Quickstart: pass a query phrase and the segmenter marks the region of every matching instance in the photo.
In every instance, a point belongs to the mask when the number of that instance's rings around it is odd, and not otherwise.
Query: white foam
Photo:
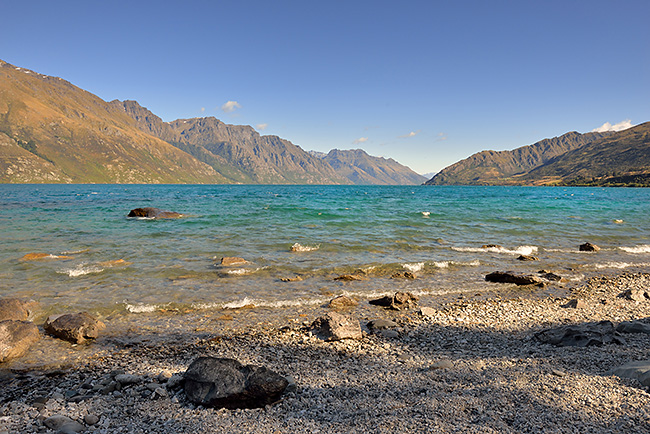
[[[243,298],[245,299],[238,300],[231,302],[223,304],[222,307],[226,309],[235,309],[245,307],[243,306],[257,305],[256,300],[252,299],[248,297]]]
[[[619,269],[623,269],[631,267],[645,267],[650,266],[650,264],[646,263],[637,263],[617,262],[607,262],[609,263],[597,264],[593,264],[592,266],[597,269],[605,269],[610,268]]]
[[[230,275],[245,275],[252,274],[260,270],[260,268],[240,268],[236,269],[228,270],[226,273]]]
[[[402,267],[408,270],[413,273],[415,273],[421,271],[425,265],[423,261],[419,263],[408,263],[402,264]]]
[[[66,274],[70,277],[77,277],[85,275],[92,274],[100,273],[105,270],[101,267],[95,266],[87,266],[84,264],[79,264],[78,266],[72,269],[67,269],[58,272],[62,274]]]
[[[633,253],[637,254],[642,253],[650,253],[650,245],[637,245],[639,246],[629,247],[620,247],[618,248],[622,250],[629,253]]]
[[[315,251],[319,249],[321,245],[311,246],[305,246],[298,243],[295,243],[291,246],[290,250],[294,252],[306,252]]]
[[[500,253],[514,255],[530,255],[533,253],[538,251],[538,246],[533,246],[526,245],[522,246],[519,246],[513,249],[504,248],[499,246],[495,247],[478,248],[472,247],[453,247],[450,249],[461,252],[482,253],[488,252],[493,253]]]
[[[437,262],[433,262],[433,265],[438,268],[448,268],[453,261],[435,261]]]
[[[144,304],[138,304],[136,305],[125,303],[125,309],[130,312],[133,313],[146,313],[153,312],[158,309],[158,306],[154,305]]]
[[[430,212],[428,211],[422,211],[421,213],[423,217],[428,217],[430,216]]]
[[[453,265],[460,266],[477,266],[481,265],[479,260],[474,260],[469,262],[455,261],[439,261],[433,262],[433,265],[438,268],[448,268]]]

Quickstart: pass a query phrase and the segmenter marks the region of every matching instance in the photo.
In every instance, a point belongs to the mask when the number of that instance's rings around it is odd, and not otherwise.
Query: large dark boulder
[[[83,343],[90,339],[96,339],[100,331],[105,328],[105,324],[92,316],[86,312],[82,312],[74,314],[55,315],[48,317],[44,325],[44,330],[52,335],[76,344]]]
[[[600,247],[596,245],[589,242],[587,242],[579,246],[579,251],[592,252],[596,252],[600,250]]]
[[[19,357],[26,353],[30,346],[40,339],[40,334],[37,326],[30,322],[22,321],[7,320],[0,322],[0,363],[4,362],[10,359]]]
[[[129,212],[128,217],[145,218],[168,219],[172,219],[179,218],[183,217],[183,214],[177,212],[169,211],[165,211],[157,208],[149,207],[139,208],[134,209]]]
[[[535,336],[540,342],[552,344],[558,346],[573,346],[577,347],[596,346],[600,346],[612,343],[621,344],[625,343],[616,331],[611,321],[606,320],[595,323],[589,323],[585,324],[564,326],[546,330],[536,333]]]
[[[207,407],[226,408],[258,408],[277,401],[288,386],[288,381],[278,374],[264,367],[249,365],[244,366],[235,359],[208,357],[200,357],[191,363],[184,375],[185,381],[184,387],[186,395],[193,403]]]
[[[520,286],[525,285],[542,284],[543,280],[539,277],[531,275],[527,275],[519,274],[512,272],[508,271],[504,272],[496,271],[485,276],[485,280],[489,282],[504,283],[512,283]]]
[[[419,301],[418,297],[410,293],[406,292],[397,292],[397,293],[377,299],[371,300],[368,302],[371,304],[385,307],[391,309],[398,310],[407,309],[411,309],[417,307]]]

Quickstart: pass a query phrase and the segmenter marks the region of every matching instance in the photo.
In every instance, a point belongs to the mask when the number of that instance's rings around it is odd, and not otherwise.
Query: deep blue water
[[[190,306],[209,309],[246,304],[261,306],[286,306],[321,303],[335,294],[350,292],[363,298],[400,289],[433,294],[481,290],[495,285],[484,283],[484,274],[496,270],[533,271],[548,269],[576,283],[591,275],[627,271],[648,271],[650,262],[650,189],[527,187],[321,186],[163,185],[0,185],[0,296],[32,297],[49,306],[93,310],[106,313],[140,311],[162,306]],[[177,220],[138,220],[125,217],[132,208],[152,206],[188,215]],[[366,280],[344,284],[333,280],[336,275],[364,271]],[[237,256],[250,262],[244,266],[228,268],[218,266],[220,257]],[[599,253],[578,253],[578,246],[588,240],[603,248]],[[392,273],[411,269],[419,277],[415,280],[390,279]],[[44,253],[54,257],[30,261],[20,260],[27,253]],[[515,260],[522,253],[539,257],[540,261],[524,262]],[[282,278],[301,276],[300,282],[281,282]],[[484,244],[499,244],[501,248],[481,249]],[[290,251],[296,242],[307,251]]]

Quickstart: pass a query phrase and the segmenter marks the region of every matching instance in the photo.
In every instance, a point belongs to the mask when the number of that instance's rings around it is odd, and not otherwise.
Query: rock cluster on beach
[[[326,306],[296,312],[296,320],[217,332],[200,326],[215,321],[206,314],[178,317],[180,325],[172,334],[160,329],[159,340],[114,338],[102,339],[102,350],[78,365],[42,371],[5,371],[0,376],[0,431],[28,433],[51,432],[143,433],[210,432],[364,432],[495,432],[504,433],[541,432],[650,433],[650,353],[650,299],[624,297],[626,291],[641,292],[650,287],[650,274],[595,278],[570,290],[567,296],[521,298],[492,295],[474,298],[467,295],[436,304],[432,297],[420,297],[417,307],[398,310],[363,302],[343,306],[344,314]],[[263,373],[278,382],[276,390],[258,404],[224,405],[217,390],[225,384],[244,385],[235,395],[246,397],[247,366],[250,371],[263,367]],[[324,312],[341,314],[352,327],[362,331],[353,338],[324,340],[318,333]],[[218,386],[199,386],[199,397],[215,396],[215,400],[194,399],[186,382],[211,377],[219,370],[211,363],[215,360],[231,359]],[[540,340],[540,335],[553,335],[585,345],[569,346]],[[194,362],[210,359],[203,375],[194,378]]]

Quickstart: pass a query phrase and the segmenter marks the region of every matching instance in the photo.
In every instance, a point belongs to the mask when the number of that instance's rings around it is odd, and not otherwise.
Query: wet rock
[[[331,300],[328,305],[330,308],[338,310],[353,307],[358,305],[358,302],[344,295],[335,297]]]
[[[200,357],[191,363],[184,375],[185,381],[184,389],[188,399],[195,404],[207,407],[226,408],[254,408],[263,407],[279,400],[288,385],[288,381],[278,374],[264,367],[249,365],[245,366],[233,359],[208,357]]]
[[[57,337],[77,344],[86,342],[89,339],[96,339],[100,331],[105,328],[104,323],[96,319],[86,312],[82,312],[75,314],[70,314],[56,315],[48,317],[44,325],[45,331]]]
[[[285,278],[284,278],[279,279],[283,282],[296,282],[304,280],[299,276],[293,276],[295,277]]]
[[[414,295],[410,293],[406,292],[398,292],[391,296],[387,296],[377,299],[368,301],[371,304],[381,306],[391,309],[398,310],[407,309],[411,309],[417,307],[419,299]]]
[[[43,424],[47,427],[51,429],[56,430],[60,433],[76,433],[81,432],[86,428],[78,422],[73,420],[66,416],[60,415],[53,415],[43,420]]]
[[[496,271],[485,276],[485,280],[489,282],[504,283],[512,283],[520,286],[525,285],[541,284],[543,281],[540,277],[529,275],[518,274],[513,272],[508,271],[504,272]]]
[[[169,211],[165,211],[157,208],[149,207],[143,208],[137,208],[130,211],[127,217],[145,218],[168,219],[174,219],[183,217],[183,215],[177,212]]]
[[[540,277],[541,277],[546,280],[558,282],[562,280],[562,277],[558,275],[551,272],[544,272],[543,269],[540,273]]]
[[[234,266],[248,264],[248,261],[240,257],[222,257],[219,263],[223,266]]]
[[[0,299],[0,321],[8,320],[25,321],[32,315],[34,310],[39,304],[33,300],[24,300],[12,298],[7,298],[5,299]]]
[[[403,271],[405,272],[397,272],[392,274],[391,277],[392,278],[399,278],[412,279],[416,279],[416,277],[414,273],[407,271]]]
[[[583,309],[587,307],[587,305],[585,301],[580,299],[571,299],[573,300],[569,300],[566,304],[562,305],[562,307],[567,308]]]
[[[633,288],[625,291],[620,294],[619,297],[622,297],[632,301],[642,302],[650,300],[650,289],[637,288]]]
[[[517,260],[524,261],[538,261],[539,259],[539,258],[534,256],[528,255],[519,255],[521,256],[517,257]]]
[[[579,251],[592,252],[596,252],[600,250],[600,249],[601,248],[596,245],[589,242],[587,242],[579,246]]]
[[[389,320],[382,319],[378,319],[376,320],[371,320],[371,321],[367,323],[368,328],[374,330],[381,330],[393,328],[398,326],[398,324],[393,321]]]
[[[616,327],[616,331],[620,333],[639,333],[650,334],[650,324],[647,324],[640,321],[623,321]]]
[[[629,378],[637,380],[647,387],[650,387],[650,360],[643,361],[634,361],[618,367],[608,372],[607,375],[614,375],[623,378]]]
[[[328,341],[334,341],[346,339],[359,339],[362,337],[362,333],[359,321],[350,317],[341,314],[336,312],[329,312],[326,314],[316,319],[311,326],[313,332],[321,339]]]
[[[493,244],[485,244],[480,247],[484,249],[497,248],[502,248],[502,246],[501,245]]]
[[[24,256],[20,258],[20,261],[28,261],[48,259],[56,259],[60,260],[65,259],[71,259],[71,257],[69,256],[64,256],[56,255],[45,253],[29,253],[24,255]]]
[[[346,274],[345,275],[341,275],[334,278],[335,281],[359,281],[364,279],[361,277],[362,276]]]
[[[29,347],[40,339],[40,334],[37,326],[30,322],[22,321],[7,320],[0,322],[0,363],[4,362],[13,358],[20,357],[28,351]]]
[[[556,346],[573,346],[577,347],[596,346],[613,343],[620,344],[626,343],[615,330],[612,322],[606,320],[595,323],[591,323],[565,326],[542,331],[535,334],[535,338],[544,343],[552,344]]]

